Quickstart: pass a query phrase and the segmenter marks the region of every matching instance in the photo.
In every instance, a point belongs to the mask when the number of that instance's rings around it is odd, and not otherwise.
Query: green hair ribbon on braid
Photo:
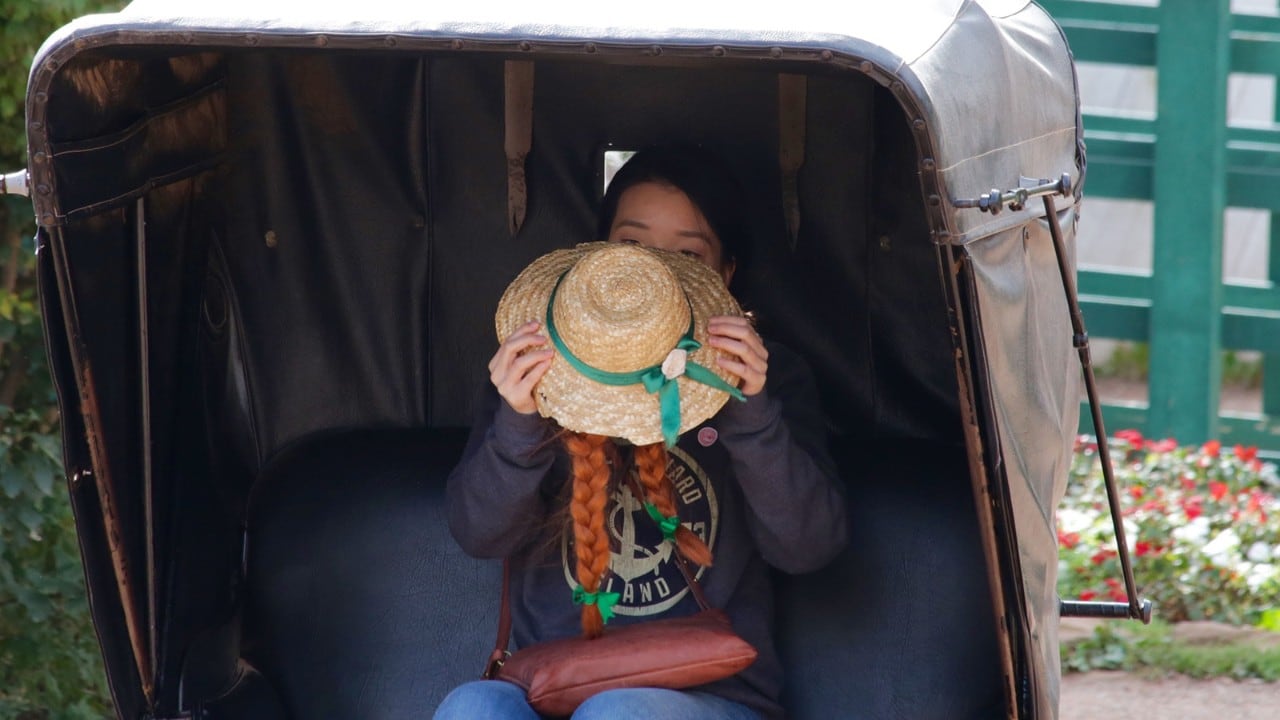
[[[607,623],[614,615],[613,608],[618,602],[620,598],[620,593],[600,592],[589,592],[580,584],[573,589],[573,600],[576,605],[596,605],[600,613],[603,622]]]
[[[680,521],[677,515],[668,516],[664,516],[655,504],[646,502],[643,506],[650,516],[658,525],[661,530],[665,540],[674,542],[677,529],[680,527]]]

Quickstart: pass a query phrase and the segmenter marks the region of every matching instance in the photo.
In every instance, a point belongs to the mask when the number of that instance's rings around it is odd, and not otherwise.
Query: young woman
[[[688,390],[722,395],[717,403],[698,405],[697,395],[681,408],[679,441],[671,427],[661,436],[574,417],[574,411],[554,407],[558,397],[582,398],[595,407],[595,386],[579,383],[560,356],[572,354],[541,312],[532,311],[509,331],[489,365],[491,384],[462,460],[449,479],[450,529],[465,551],[479,557],[511,557],[514,636],[517,647],[576,634],[599,634],[605,615],[613,625],[691,614],[698,609],[672,559],[673,548],[699,567],[697,577],[710,603],[728,613],[737,632],[760,652],[756,662],[736,676],[689,690],[638,689],[609,691],[592,697],[574,713],[573,718],[702,718],[731,720],[780,717],[781,669],[773,644],[770,566],[791,574],[816,570],[835,556],[848,541],[844,503],[825,445],[824,424],[812,376],[797,355],[761,339],[748,319],[732,312],[700,318],[694,290],[685,289],[704,349],[692,352],[737,389],[741,402],[720,391]],[[695,148],[641,150],[617,173],[605,197],[600,218],[600,239],[677,253],[711,269],[727,285],[747,258],[740,191],[718,161]],[[478,681],[458,687],[440,706],[436,718],[537,718],[519,687],[499,681]],[[680,525],[669,543],[654,529],[646,501]],[[624,475],[634,467],[645,498],[635,498]]]

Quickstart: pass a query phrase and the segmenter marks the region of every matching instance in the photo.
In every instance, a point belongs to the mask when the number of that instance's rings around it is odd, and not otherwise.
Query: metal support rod
[[[148,657],[149,644],[146,640],[141,617],[142,611],[135,602],[133,575],[128,559],[124,540],[125,532],[117,507],[115,488],[112,482],[109,459],[103,432],[104,426],[98,401],[98,393],[91,364],[82,340],[79,316],[62,228],[53,228],[50,233],[50,246],[73,370],[79,392],[79,402],[109,553],[116,579],[126,630],[146,704],[151,705],[154,699],[152,664]]]
[[[151,414],[149,321],[149,302],[147,262],[146,206],[144,195],[135,201],[135,256],[138,292],[137,303],[139,330],[139,349],[141,448],[146,569],[146,602],[148,614],[148,631],[152,678],[158,671],[158,603],[156,577],[156,552],[153,504],[153,444]]]
[[[1037,184],[1003,191],[996,188],[976,199],[959,199],[952,201],[955,208],[975,208],[996,215],[1007,205],[1012,211],[1021,211],[1028,201],[1035,198],[1056,195],[1071,195],[1072,183],[1070,175],[1064,173],[1057,181],[1042,181]]]
[[[1124,530],[1118,492],[1116,487],[1106,434],[1091,361],[1087,333],[1078,300],[1074,277],[1069,271],[1064,240],[1057,219],[1055,204],[1052,195],[1044,195],[1043,200],[1046,213],[1046,221],[1051,235],[1064,290],[1068,304],[1074,336],[1073,343],[1077,349],[1082,368],[1095,431],[1098,438],[1098,448],[1108,497],[1108,501],[1128,600],[1128,617],[1148,623],[1150,619],[1149,606],[1145,611],[1138,597]]]

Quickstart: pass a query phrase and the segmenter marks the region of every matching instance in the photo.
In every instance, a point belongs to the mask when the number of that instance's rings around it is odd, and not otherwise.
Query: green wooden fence
[[[1079,272],[1082,305],[1091,336],[1150,342],[1149,401],[1146,407],[1107,405],[1103,413],[1109,430],[1135,426],[1154,438],[1172,436],[1187,444],[1212,439],[1258,446],[1273,457],[1280,452],[1280,131],[1274,115],[1268,127],[1228,127],[1225,114],[1229,73],[1280,76],[1280,18],[1231,14],[1229,0],[1162,0],[1157,8],[1091,0],[1040,0],[1063,27],[1076,60],[1155,68],[1158,112],[1151,118],[1086,113],[1084,120],[1088,157],[1086,196],[1149,200],[1154,204],[1154,259],[1151,273]],[[1226,206],[1270,211],[1269,281],[1260,285],[1229,284],[1222,281],[1223,216]],[[1223,349],[1263,351],[1263,414],[1256,417],[1218,413]],[[1080,229],[1081,236],[1126,243],[1127,237],[1107,237],[1107,228],[1090,226],[1087,199]],[[1082,413],[1082,432],[1093,432],[1087,413]]]

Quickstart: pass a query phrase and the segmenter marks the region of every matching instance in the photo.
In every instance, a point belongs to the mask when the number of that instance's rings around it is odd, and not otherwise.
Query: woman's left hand
[[[741,379],[740,389],[745,396],[753,396],[761,392],[765,387],[768,364],[768,353],[761,338],[755,331],[750,321],[746,317],[716,316],[708,319],[707,328],[709,345],[728,354],[717,358],[718,365]]]

